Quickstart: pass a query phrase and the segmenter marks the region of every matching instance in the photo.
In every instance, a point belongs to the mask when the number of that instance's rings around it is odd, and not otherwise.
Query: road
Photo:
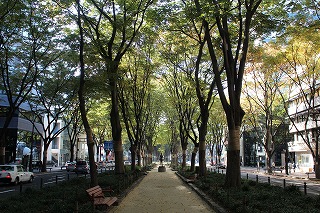
[[[21,193],[19,192],[24,191],[28,188],[30,188],[39,189],[47,186],[51,186],[59,183],[60,182],[64,181],[77,177],[83,177],[90,178],[90,174],[77,174],[74,172],[67,172],[64,168],[63,170],[59,168],[61,167],[56,167],[51,170],[51,172],[34,172],[35,176],[34,181],[31,183],[23,183],[19,185],[15,186],[10,184],[0,184],[0,198],[9,197],[16,194]],[[98,173],[112,171],[109,169],[103,169],[105,170],[98,169]]]

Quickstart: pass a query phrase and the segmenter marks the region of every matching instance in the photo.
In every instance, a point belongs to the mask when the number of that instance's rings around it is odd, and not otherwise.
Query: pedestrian
[[[38,171],[40,172],[42,169],[42,163],[41,159],[38,163]]]
[[[290,162],[289,161],[288,166],[289,174],[291,174],[292,167],[292,163]]]

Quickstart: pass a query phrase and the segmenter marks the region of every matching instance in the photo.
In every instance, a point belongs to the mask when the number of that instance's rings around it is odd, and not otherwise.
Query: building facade
[[[301,91],[293,96],[289,101],[289,106],[288,110],[290,118],[291,123],[289,128],[290,132],[293,136],[293,140],[288,143],[289,152],[291,153],[292,159],[296,166],[298,170],[305,172],[311,172],[314,168],[314,157],[311,152],[314,152],[314,154],[319,153],[319,135],[320,127],[319,129],[320,121],[320,83],[314,88],[312,93],[308,90]]]

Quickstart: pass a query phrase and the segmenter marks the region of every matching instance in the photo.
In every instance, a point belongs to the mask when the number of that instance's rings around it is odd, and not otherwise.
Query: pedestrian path
[[[116,213],[170,213],[197,213],[201,212],[205,213],[214,212],[214,210],[196,193],[183,182],[170,168],[166,168],[166,172],[158,172],[157,168],[153,168],[148,174],[133,190],[129,192],[127,196],[120,202],[119,206],[112,207],[109,212]]]

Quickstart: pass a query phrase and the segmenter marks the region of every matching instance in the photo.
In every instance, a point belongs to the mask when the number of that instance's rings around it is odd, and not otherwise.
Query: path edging
[[[181,175],[177,172],[174,173],[187,185],[193,190],[209,205],[218,213],[228,213],[225,209],[215,202],[207,195],[203,192],[186,178]]]

